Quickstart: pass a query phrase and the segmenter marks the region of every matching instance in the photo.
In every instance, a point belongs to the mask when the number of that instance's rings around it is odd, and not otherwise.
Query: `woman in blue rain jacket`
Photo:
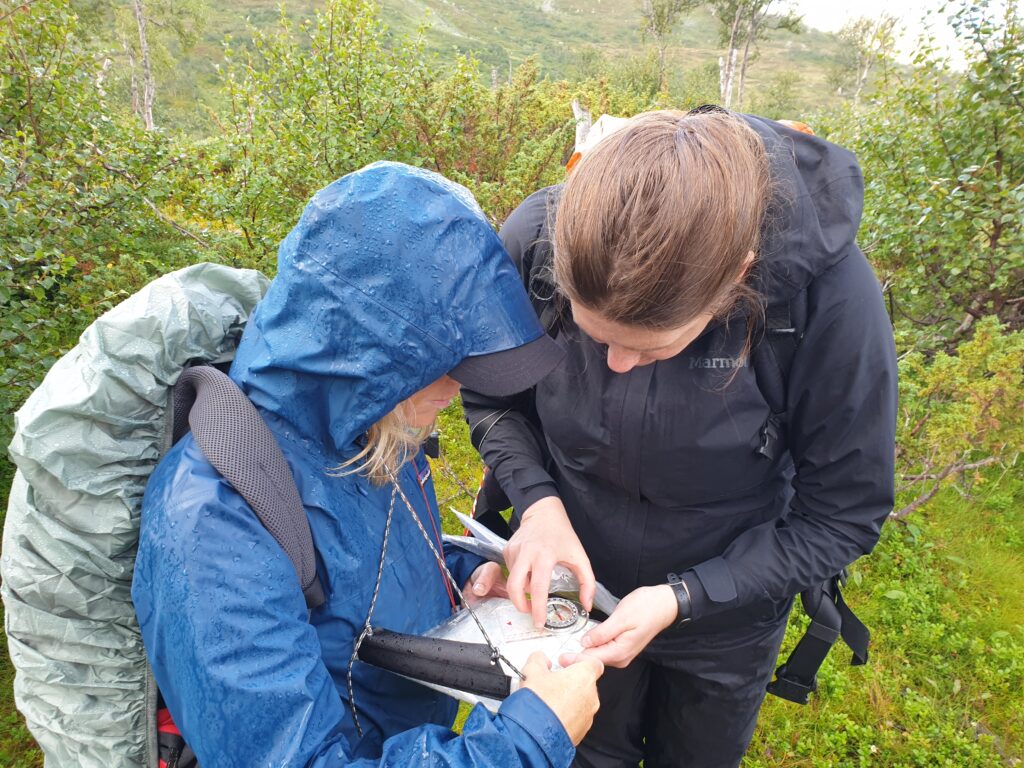
[[[373,599],[392,486],[356,470],[370,430],[403,403],[415,405],[411,426],[423,426],[457,390],[446,375],[506,390],[529,387],[557,362],[500,241],[467,191],[431,173],[382,162],[340,179],[317,194],[280,247],[278,274],[245,331],[230,374],[262,414],[289,462],[310,522],[327,601],[309,615],[292,563],[242,498],[213,468],[188,435],[160,463],[147,486],[133,592],[146,650],[167,708],[204,768],[224,766],[566,766],[575,752],[564,722],[577,731],[597,707],[593,681],[601,671],[589,661],[555,673],[540,666],[494,716],[477,706],[459,737],[449,730],[457,708],[452,698],[356,661],[349,686],[349,661]],[[401,632],[422,633],[451,614],[453,608],[440,567],[400,497],[394,509],[372,625]],[[421,450],[391,471],[431,536],[441,529],[425,456]],[[445,553],[448,567],[462,585],[481,563],[466,554]]]

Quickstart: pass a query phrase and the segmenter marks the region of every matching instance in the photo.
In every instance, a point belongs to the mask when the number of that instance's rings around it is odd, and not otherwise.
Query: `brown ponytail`
[[[556,283],[567,298],[613,322],[657,330],[681,327],[707,311],[722,316],[743,300],[759,308],[756,292],[737,278],[750,251],[756,253],[770,192],[769,159],[759,136],[740,119],[724,112],[689,113],[662,111],[639,114],[627,126],[602,141],[579,162],[565,186],[554,226],[554,270]]]

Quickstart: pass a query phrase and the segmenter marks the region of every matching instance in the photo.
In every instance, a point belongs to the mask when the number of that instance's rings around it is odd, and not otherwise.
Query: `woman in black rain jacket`
[[[877,279],[856,243],[864,185],[854,156],[834,144],[764,119],[710,110],[642,114],[595,146],[575,168],[566,185],[535,192],[510,216],[500,234],[567,360],[529,392],[503,400],[462,393],[473,440],[516,511],[518,528],[506,551],[511,599],[540,620],[543,604],[526,596],[545,594],[552,564],[564,561],[581,577],[581,601],[590,604],[595,577],[623,600],[609,619],[589,635],[590,652],[612,667],[600,682],[601,711],[577,755],[578,766],[737,766],[750,740],[795,595],[827,579],[873,547],[893,503],[896,362],[892,332]],[[792,328],[794,353],[774,371],[786,402],[773,410],[755,368],[758,355],[771,355],[764,329],[780,309]]]

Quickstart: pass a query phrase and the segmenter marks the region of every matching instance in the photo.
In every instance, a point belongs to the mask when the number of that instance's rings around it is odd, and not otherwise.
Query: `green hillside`
[[[501,81],[508,80],[510,69],[533,56],[544,75],[555,79],[576,78],[601,72],[614,79],[639,66],[652,50],[640,37],[638,12],[634,3],[607,0],[381,0],[381,16],[396,35],[416,36],[423,29],[425,48],[434,55],[437,67],[447,67],[457,54],[471,54],[479,60],[481,76],[489,81],[493,72]],[[190,52],[175,57],[174,67],[163,73],[161,99],[166,123],[198,127],[206,123],[204,104],[211,107],[218,99],[216,66],[223,58],[223,41],[229,34],[237,45],[251,41],[251,29],[268,30],[277,25],[280,13],[278,0],[233,0],[210,5],[202,39]],[[805,113],[839,102],[826,86],[826,71],[838,56],[838,39],[832,34],[805,28],[800,34],[777,30],[762,45],[748,72],[747,109],[781,86],[798,112]],[[696,76],[709,96],[715,94],[717,60],[723,52],[716,18],[703,7],[684,19],[677,29],[668,52],[670,91],[677,97]],[[324,6],[318,0],[295,0],[284,5],[287,15],[295,21],[307,18]]]
[[[639,31],[639,16],[635,3],[610,0],[512,0],[503,3],[492,0],[463,0],[459,4],[444,0],[384,0],[384,18],[397,29],[410,30],[425,17],[431,25],[427,38],[432,48],[439,51],[456,49],[461,52],[474,52],[485,66],[506,67],[530,56],[538,56],[543,70],[555,77],[574,75],[582,51],[590,45],[598,49],[612,64],[644,52],[645,46]],[[752,83],[764,82],[770,75],[786,69],[795,71],[810,84],[824,80],[819,70],[836,56],[836,37],[811,29],[799,34],[780,31],[761,46],[761,57],[751,71]],[[674,36],[670,54],[671,66],[678,71],[716,61],[720,53],[718,21],[707,9],[699,9],[682,21]]]

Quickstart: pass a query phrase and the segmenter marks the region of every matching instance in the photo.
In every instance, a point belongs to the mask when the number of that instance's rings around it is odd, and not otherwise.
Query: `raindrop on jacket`
[[[309,616],[291,563],[248,506],[205,459],[189,435],[179,442],[156,469],[147,488],[132,596],[156,679],[174,718],[204,767],[389,765],[506,766],[568,765],[574,751],[560,722],[530,690],[517,691],[494,716],[477,706],[459,737],[448,729],[457,708],[454,701],[409,681],[357,662],[353,688],[364,736],[358,736],[349,705],[347,666],[373,594],[391,491],[359,476],[335,477],[327,473],[357,453],[363,433],[401,401],[449,371],[465,357],[513,348],[542,334],[514,269],[491,227],[467,191],[433,174],[390,163],[378,163],[343,178],[317,193],[279,249],[279,271],[245,331],[230,374],[263,414],[290,464],[310,521],[328,601]],[[400,632],[422,633],[452,611],[439,568],[407,509],[397,503],[372,624]],[[441,526],[430,480],[421,492],[416,472],[428,468],[422,453],[398,472],[399,481],[428,531]],[[461,584],[480,561],[448,552],[447,563]]]

